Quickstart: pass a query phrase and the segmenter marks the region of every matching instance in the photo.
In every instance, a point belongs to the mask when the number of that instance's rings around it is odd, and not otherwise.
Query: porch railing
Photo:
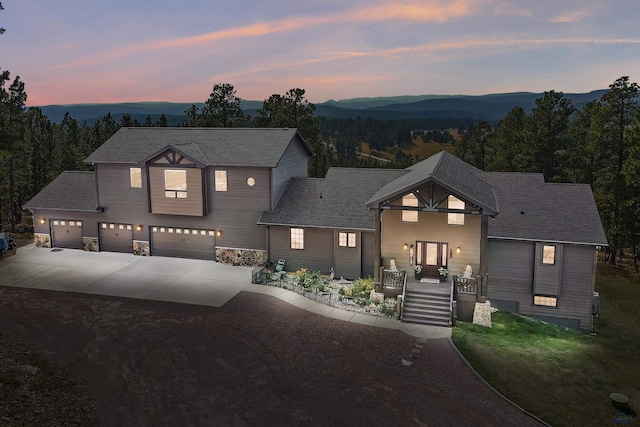
[[[406,297],[407,279],[407,275],[405,272],[404,276],[402,292],[402,297],[400,307],[399,319],[402,320],[404,316],[404,306]]]
[[[456,286],[457,293],[464,294],[473,294],[477,295],[478,291],[478,282],[479,282],[477,278],[465,278],[458,276],[453,278]]]

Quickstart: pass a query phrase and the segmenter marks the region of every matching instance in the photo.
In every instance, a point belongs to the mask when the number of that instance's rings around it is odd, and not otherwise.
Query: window
[[[227,186],[227,171],[220,170],[216,170],[215,173],[215,191],[227,191],[228,187]]]
[[[553,307],[557,307],[557,297],[549,296],[538,295],[534,295],[534,305],[546,306]]]
[[[338,246],[342,247],[346,247],[355,248],[356,246],[356,233],[339,232]]]
[[[543,248],[542,263],[551,265],[555,264],[555,246],[553,245],[544,245]]]
[[[130,186],[133,188],[141,188],[142,186],[142,179],[141,168],[133,167],[135,168],[130,168]]]
[[[164,170],[165,186],[165,197],[172,198],[187,199],[187,183],[186,170],[167,169]]]
[[[255,184],[255,179],[252,177],[248,177],[246,182],[248,186],[253,187]]]
[[[464,225],[464,213],[448,213],[447,221],[449,225]],[[449,196],[447,201],[449,209],[454,209],[465,210],[465,202],[456,198],[455,196]]]
[[[304,249],[304,229],[296,228],[291,228],[290,237],[290,245],[291,249]]]
[[[418,211],[402,210],[402,222],[418,222]],[[417,197],[413,194],[408,194],[402,198],[402,205],[405,206],[417,207],[419,206]]]

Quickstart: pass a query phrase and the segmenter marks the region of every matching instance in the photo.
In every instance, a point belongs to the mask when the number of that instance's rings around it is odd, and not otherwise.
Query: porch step
[[[402,321],[408,323],[422,324],[426,325],[443,326],[447,327],[451,326],[450,301],[451,295],[421,290],[407,290],[405,297],[403,317]]]

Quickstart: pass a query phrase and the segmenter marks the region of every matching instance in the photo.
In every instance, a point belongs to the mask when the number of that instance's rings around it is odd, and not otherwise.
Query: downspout
[[[380,271],[381,264],[381,210],[377,206],[374,211],[375,228],[374,229],[374,283],[377,283],[379,287],[378,292],[382,291]]]

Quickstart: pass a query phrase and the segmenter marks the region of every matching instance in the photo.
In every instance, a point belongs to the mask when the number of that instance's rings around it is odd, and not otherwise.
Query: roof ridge
[[[447,153],[440,155],[431,175],[434,176],[436,175],[438,171],[446,154],[449,154],[444,150],[443,150],[439,153],[435,155],[437,155],[443,153]]]

